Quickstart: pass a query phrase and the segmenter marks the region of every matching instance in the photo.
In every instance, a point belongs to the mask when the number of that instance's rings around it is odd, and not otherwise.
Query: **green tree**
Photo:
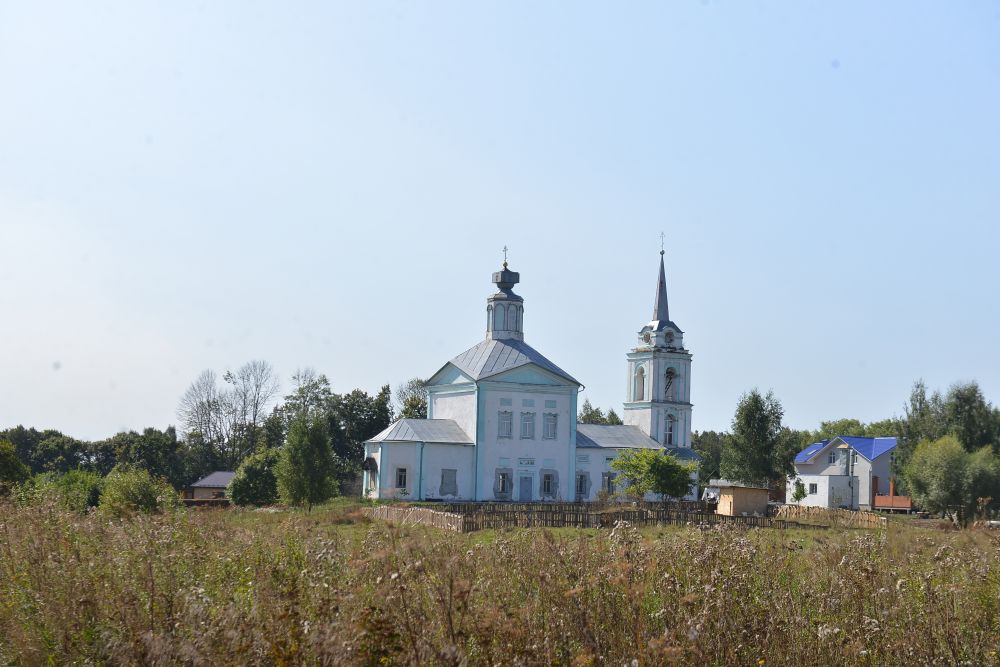
[[[994,455],[992,448],[987,445],[969,455],[966,470],[966,517],[973,517],[979,511],[1000,506],[1000,457]]]
[[[976,382],[954,384],[949,390],[944,401],[944,416],[948,430],[954,433],[966,451],[973,452],[985,446],[993,447],[997,451],[998,442],[993,408],[986,400]]]
[[[241,463],[229,485],[226,496],[236,505],[253,505],[260,506],[274,504],[278,499],[278,491],[276,470],[280,456],[278,449],[262,449],[249,456]]]
[[[333,450],[338,458],[337,462],[343,472],[353,476],[359,471],[364,458],[364,441],[376,435],[390,425],[392,416],[389,385],[384,385],[376,396],[372,396],[358,388],[345,395],[334,395],[330,405],[330,411],[327,417],[329,433],[332,441]]]
[[[25,482],[30,476],[31,472],[27,466],[19,460],[14,444],[6,440],[0,440],[0,496],[8,494],[15,485]]]
[[[796,479],[794,485],[794,489],[792,497],[793,502],[797,503],[801,501],[806,498],[807,494],[805,486],[801,479]]]
[[[784,474],[784,464],[781,460],[781,449],[783,408],[771,390],[764,396],[756,388],[741,397],[732,422],[732,434],[723,450],[720,465],[721,473],[724,478],[762,486],[769,486],[777,482],[782,482]]]
[[[282,449],[276,471],[279,495],[284,502],[293,505],[304,505],[311,511],[312,506],[332,496],[335,491],[335,484],[331,476],[333,472],[333,463],[326,420],[321,417],[308,421],[304,418],[297,419],[290,425],[286,446]]]
[[[944,414],[944,402],[939,392],[934,392],[929,395],[924,380],[917,380],[912,387],[908,403],[904,407],[904,416],[899,423],[894,461],[896,478],[902,482],[899,491],[906,493],[907,487],[905,469],[918,444],[922,441],[932,441],[943,437],[947,432]]]
[[[659,495],[662,499],[666,497],[682,498],[688,494],[692,488],[691,474],[696,470],[696,465],[692,463],[688,464],[683,463],[668,453],[660,451],[650,464],[650,475],[652,479],[651,491]]]
[[[398,386],[393,402],[393,410],[404,418],[426,419],[428,411],[426,381],[420,378],[413,378]]]
[[[316,373],[312,368],[298,369],[292,377],[293,391],[285,397],[282,411],[289,425],[293,421],[300,418],[311,419],[319,415],[326,415],[329,411],[333,396],[329,381],[325,375]]]
[[[64,473],[80,467],[86,463],[87,443],[57,432],[57,435],[50,435],[38,442],[33,451],[30,466],[33,472],[55,472]]]
[[[177,488],[182,488],[187,486],[215,471],[224,469],[221,453],[212,443],[208,442],[200,432],[191,432],[186,435],[180,445],[180,457],[183,481]]]
[[[427,399],[416,396],[410,396],[405,401],[400,415],[402,418],[423,419],[427,419]]]
[[[636,449],[623,451],[611,463],[611,468],[619,473],[624,482],[623,493],[640,498],[651,492],[661,496],[682,497],[689,492],[691,484],[691,475],[695,466],[682,463],[663,450],[651,449]]]
[[[589,424],[606,424],[607,422],[603,411],[599,408],[594,408],[588,399],[585,399],[578,416],[578,423]]]
[[[954,514],[956,521],[960,519],[959,510],[968,504],[966,493],[967,480],[968,454],[954,436],[949,435],[933,441],[923,441],[918,444],[903,473],[911,496],[916,505],[927,511]]]
[[[720,464],[725,441],[729,434],[721,432],[709,431],[695,431],[692,435],[692,449],[700,455],[701,459],[698,465],[699,477],[700,482],[704,485],[711,479],[721,477]]]
[[[609,425],[622,425],[623,422],[614,409],[609,409],[609,410],[605,419],[605,423]]]
[[[171,426],[162,431],[154,428],[146,428],[140,433],[133,431],[123,431],[108,439],[105,446],[111,453],[116,465],[125,465],[146,470],[155,479],[163,478],[176,487],[182,487],[187,482],[183,457],[182,447],[178,440],[175,428]]]

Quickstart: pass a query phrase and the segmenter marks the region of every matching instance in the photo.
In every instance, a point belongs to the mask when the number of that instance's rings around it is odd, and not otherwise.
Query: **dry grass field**
[[[0,664],[135,664],[246,665],[299,664],[426,665],[492,664],[643,665],[1000,665],[1000,536],[979,531],[943,532],[893,522],[887,531],[798,531],[668,528],[639,531],[620,525],[614,531],[529,529],[459,534],[423,528],[402,528],[369,522],[356,504],[338,503],[311,512],[187,511],[121,520],[73,514],[49,505],[21,508],[0,504]]]

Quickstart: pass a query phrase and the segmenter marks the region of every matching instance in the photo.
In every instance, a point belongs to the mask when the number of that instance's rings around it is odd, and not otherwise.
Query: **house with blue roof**
[[[504,262],[502,270],[492,275],[497,291],[487,298],[485,338],[440,367],[427,382],[428,419],[401,419],[365,443],[363,493],[370,498],[402,498],[414,500],[534,501],[589,501],[616,489],[616,473],[610,465],[622,452],[639,449],[666,450],[686,462],[700,459],[691,448],[690,353],[683,345],[683,332],[669,317],[662,250],[652,320],[638,331],[638,345],[626,354],[628,378],[622,425],[577,425],[577,399],[584,386],[572,375],[524,341],[524,299],[512,291],[520,277]],[[693,474],[691,499],[696,498],[697,474]]]
[[[869,510],[885,505],[879,498],[892,494],[894,490],[891,477],[892,464],[897,441],[895,437],[869,437],[838,436],[811,444],[796,455],[794,462],[796,474],[790,477],[786,486],[786,503],[821,507]],[[806,497],[796,503],[793,498],[797,484],[802,484],[806,493]]]

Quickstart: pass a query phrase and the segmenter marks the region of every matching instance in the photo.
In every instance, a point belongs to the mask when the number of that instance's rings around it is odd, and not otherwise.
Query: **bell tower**
[[[637,345],[627,355],[628,381],[623,419],[626,424],[637,426],[652,438],[666,447],[691,447],[691,405],[690,400],[691,354],[684,346],[683,331],[670,319],[665,276],[664,252],[661,248],[659,271],[652,320],[639,330]]]

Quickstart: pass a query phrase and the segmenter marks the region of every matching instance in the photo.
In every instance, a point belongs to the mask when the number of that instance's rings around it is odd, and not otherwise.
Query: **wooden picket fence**
[[[460,532],[470,532],[487,529],[523,528],[536,527],[610,528],[620,521],[625,521],[637,526],[675,525],[707,527],[722,524],[751,528],[792,528],[821,529],[826,527],[761,516],[729,516],[706,512],[677,510],[668,507],[607,509],[597,511],[582,504],[573,504],[569,507],[545,504],[527,504],[478,507],[468,504],[464,513],[440,511],[425,507],[382,505],[370,509],[371,517],[402,525],[425,525]]]
[[[422,525],[460,532],[464,532],[464,515],[433,510],[429,508],[391,505],[381,505],[369,509],[372,518],[402,525]]]
[[[864,511],[853,511],[842,509],[831,509],[812,506],[784,505],[778,509],[777,518],[796,521],[818,522],[823,524],[841,527],[849,527],[869,529],[884,529],[887,525],[887,518],[872,512]]]

